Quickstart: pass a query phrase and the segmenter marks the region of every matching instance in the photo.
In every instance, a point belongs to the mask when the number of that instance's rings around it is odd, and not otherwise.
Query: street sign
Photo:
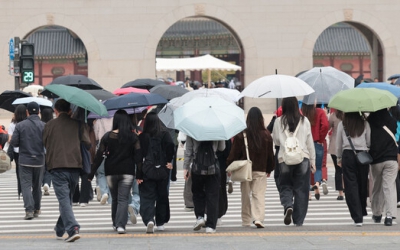
[[[14,50],[14,40],[15,39],[11,38],[9,44],[9,56],[10,60],[14,60],[14,55],[15,57]]]

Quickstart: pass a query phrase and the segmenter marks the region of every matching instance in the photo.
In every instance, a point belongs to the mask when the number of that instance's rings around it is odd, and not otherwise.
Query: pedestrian
[[[192,189],[192,178],[190,174],[189,176],[190,171],[191,170],[187,171],[184,171],[184,172],[183,176],[185,181],[183,195],[184,201],[184,205],[185,205],[184,209],[186,212],[190,212],[194,211],[194,207]],[[186,144],[187,136],[184,132],[180,131],[179,131],[177,140],[180,142],[180,146],[183,147],[184,153],[185,156],[186,147]]]
[[[390,108],[390,112],[392,116],[396,119],[397,123],[397,128],[395,136],[395,138],[398,144],[398,154],[397,158],[398,164],[399,165],[398,172],[396,180],[397,201],[397,208],[400,208],[400,144],[399,146],[400,140],[400,105],[399,100],[397,104],[397,105],[393,107]]]
[[[371,166],[371,174],[373,181],[373,185],[371,201],[371,207],[373,215],[372,218],[375,223],[380,223],[382,218],[382,213],[385,217],[384,224],[386,226],[391,226],[392,224],[393,217],[397,217],[397,203],[396,180],[398,173],[398,162],[397,164],[398,146],[395,137],[397,125],[395,118],[392,117],[387,108],[370,113],[368,119],[371,129],[371,146],[369,152],[373,159]]]
[[[227,164],[227,159],[231,150],[232,143],[230,138],[229,140],[225,140],[225,149],[222,151],[218,151],[216,152],[217,158],[219,163],[221,180],[219,198],[219,202],[218,215],[217,226],[222,225],[222,217],[226,214],[228,207],[227,189],[226,187],[227,179],[227,175],[228,175],[226,171],[228,165]],[[228,184],[228,188],[229,190],[229,186]]]
[[[57,237],[61,238],[65,232],[69,235],[65,240],[67,242],[73,242],[80,238],[79,230],[80,226],[75,218],[72,207],[72,198],[76,187],[78,183],[80,174],[82,170],[82,159],[80,147],[81,140],[87,148],[91,145],[88,133],[84,126],[80,126],[79,121],[75,120],[70,117],[71,112],[70,103],[63,99],[58,99],[54,106],[56,118],[46,123],[43,133],[43,140],[46,151],[46,164],[52,176],[53,187],[59,204],[60,215],[54,229]]]
[[[108,185],[110,190],[112,199],[111,216],[114,230],[121,234],[127,233],[125,228],[128,217],[128,204],[129,196],[135,174],[135,164],[141,167],[142,157],[140,143],[138,138],[134,131],[133,125],[126,111],[124,110],[118,110],[114,116],[112,130],[104,134],[102,138],[93,163],[91,173],[87,176],[90,182],[93,178],[95,173],[105,157],[104,167]]]
[[[250,160],[252,161],[252,181],[245,181],[240,183],[241,191],[241,208],[242,226],[249,227],[253,223],[258,228],[264,228],[265,210],[265,194],[267,186],[267,178],[274,169],[275,166],[273,148],[273,141],[269,131],[265,128],[263,116],[260,109],[256,107],[252,107],[248,113],[246,121],[247,128],[241,133],[237,134],[234,138],[232,148],[227,161],[227,166],[236,160],[243,160],[247,159],[246,149],[248,151]],[[244,132],[247,138],[248,150],[246,147],[244,139]]]
[[[139,184],[140,202],[140,212],[143,222],[146,226],[146,233],[154,233],[154,225],[156,225],[158,231],[165,231],[164,224],[168,222],[170,218],[170,211],[168,186],[169,182],[170,172],[173,167],[172,162],[174,154],[174,144],[169,132],[163,126],[158,116],[155,112],[151,112],[146,115],[143,131],[139,136],[144,158],[143,164],[138,166],[137,183]]]
[[[280,146],[275,145],[275,154],[274,152],[275,161],[274,176],[275,184],[277,188],[279,195],[280,195],[279,173],[279,166],[278,157]],[[280,106],[275,112],[270,122],[267,127],[267,129],[270,133],[271,135],[273,132],[273,128],[277,117],[280,117],[282,114],[282,106]]]
[[[368,179],[369,165],[363,165],[358,162],[349,141],[351,140],[356,152],[364,151],[368,151],[371,144],[370,136],[371,132],[369,124],[359,112],[344,113],[343,121],[338,124],[336,141],[337,153],[337,164],[342,167],[343,173],[344,184],[346,191],[345,199],[350,212],[351,217],[357,227],[361,227],[363,223],[363,216],[367,216],[366,203],[368,192],[367,186],[368,184]]]
[[[42,195],[41,188],[43,178],[45,161],[45,155],[42,137],[44,126],[44,122],[41,121],[39,115],[39,105],[35,102],[30,102],[27,106],[27,119],[17,124],[14,131],[10,144],[15,147],[19,147],[19,175],[21,184],[21,188],[24,204],[26,214],[25,215],[25,220],[29,220],[39,216],[40,212]]]
[[[225,141],[208,141],[207,144],[211,144],[214,155],[213,156],[214,165],[209,171],[203,172],[195,166],[199,165],[197,161],[203,161],[202,156],[199,155],[199,149],[203,143],[196,140],[189,136],[188,135],[185,143],[186,147],[184,155],[184,163],[183,167],[185,181],[191,176],[192,180],[192,189],[194,208],[196,218],[196,222],[193,228],[194,231],[199,231],[204,225],[206,228],[206,233],[215,233],[218,217],[218,209],[220,186],[220,174],[219,165],[216,156],[216,151],[223,151],[225,148]],[[207,213],[207,220],[203,219]],[[192,169],[190,167],[193,162]]]
[[[294,97],[282,98],[282,116],[275,119],[273,130],[273,138],[275,145],[280,146],[278,157],[279,167],[280,200],[284,208],[284,225],[290,225],[292,221],[297,226],[302,226],[307,213],[309,200],[308,198],[310,182],[310,168],[315,169],[315,149],[312,137],[311,126],[309,121],[306,116],[301,115],[298,104],[297,98]],[[287,154],[285,143],[288,137],[287,134],[292,133],[294,134],[297,129],[296,138],[300,147],[303,160],[299,164],[291,165],[286,164],[284,160],[284,155]]]
[[[43,190],[43,194],[46,196],[50,195],[51,179],[51,175],[48,170],[46,164],[45,167],[42,185]],[[41,121],[45,123],[53,119],[53,109],[51,108],[43,108],[41,111]]]

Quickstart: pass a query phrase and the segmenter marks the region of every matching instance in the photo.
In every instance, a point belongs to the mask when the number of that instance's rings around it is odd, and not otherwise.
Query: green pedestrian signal
[[[34,81],[34,52],[34,44],[32,43],[28,43],[24,42],[26,43],[21,43],[20,56],[20,62],[21,82],[24,83],[33,83]]]

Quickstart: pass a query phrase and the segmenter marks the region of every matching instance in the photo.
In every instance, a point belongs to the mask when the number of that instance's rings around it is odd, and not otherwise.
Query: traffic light
[[[24,83],[33,83],[34,81],[34,44],[32,43],[21,42],[20,57],[20,62],[21,82]]]

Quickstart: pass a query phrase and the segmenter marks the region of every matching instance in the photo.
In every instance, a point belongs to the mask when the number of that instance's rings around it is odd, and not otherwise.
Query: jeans
[[[112,196],[110,193],[110,191],[107,183],[107,179],[105,175],[104,165],[105,161],[103,160],[101,164],[97,170],[97,181],[99,188],[100,186],[101,195],[106,194],[108,194],[109,197],[107,202],[109,203],[107,204],[111,204],[112,200]]]
[[[42,180],[42,185],[47,184],[48,184],[49,187],[51,187],[51,182],[52,180],[50,172],[45,169],[44,171],[43,182]]]
[[[125,175],[108,175],[107,178],[108,185],[112,196],[112,209],[111,215],[114,228],[115,227],[120,227],[125,229],[125,226],[127,222],[128,216],[127,209],[128,211],[128,205],[129,195],[132,185],[134,179],[133,175],[123,174]]]
[[[41,206],[41,200],[42,196],[41,187],[44,169],[44,166],[40,167],[28,167],[20,165],[19,168],[19,174],[21,185],[21,189],[23,197],[24,205],[26,212],[32,212],[35,210],[40,210]]]
[[[321,183],[322,179],[322,165],[323,161],[324,151],[323,145],[318,143],[314,143],[316,156],[315,162],[316,166],[316,171],[314,174],[314,182],[313,184],[317,182]]]
[[[287,165],[284,163],[279,163],[279,172],[280,170],[279,180],[281,191],[280,199],[285,211],[287,208],[292,207],[293,209],[292,219],[294,224],[298,225],[302,225],[306,216],[308,208],[309,199],[310,167],[310,163],[308,158],[304,158],[303,162],[297,165]]]
[[[57,235],[62,236],[66,231],[70,237],[74,232],[75,227],[81,228],[76,220],[73,212],[72,205],[72,199],[74,192],[79,180],[80,173],[81,169],[67,169],[69,170],[61,169],[53,169],[51,172],[54,190],[59,203],[59,207],[60,215],[56,224],[55,229]]]
[[[139,186],[136,181],[136,179],[133,180],[132,189],[132,194],[130,197],[129,202],[129,206],[133,207],[133,208],[137,215],[138,214],[140,210],[140,199]]]

